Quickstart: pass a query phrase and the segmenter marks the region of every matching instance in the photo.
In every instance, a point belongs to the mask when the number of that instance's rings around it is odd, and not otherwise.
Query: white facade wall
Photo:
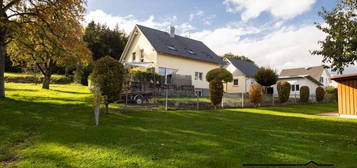
[[[315,96],[315,92],[317,87],[320,87],[317,84],[308,79],[304,78],[295,78],[293,79],[282,79],[277,81],[286,81],[290,83],[292,85],[299,85],[299,89],[300,88],[303,86],[309,86],[310,96]],[[300,94],[300,91],[292,91],[291,89],[290,94],[290,96],[293,97],[296,95],[298,98]],[[276,95],[278,94],[276,85],[274,88],[274,95]]]
[[[153,67],[158,74],[159,72],[159,68],[168,68],[177,70],[175,74],[184,75],[190,75],[192,78],[192,82],[195,88],[205,89],[209,89],[209,84],[206,80],[206,75],[210,70],[221,67],[220,65],[212,63],[201,61],[190,59],[183,58],[178,56],[174,56],[165,54],[157,53],[145,36],[138,30],[134,37],[126,55],[123,58],[122,62],[140,62],[141,50],[143,50],[144,58],[144,62],[152,62],[152,69]],[[199,72],[203,73],[203,80],[195,80],[195,72]],[[136,54],[136,58],[137,59],[133,60],[133,55],[134,51]]]

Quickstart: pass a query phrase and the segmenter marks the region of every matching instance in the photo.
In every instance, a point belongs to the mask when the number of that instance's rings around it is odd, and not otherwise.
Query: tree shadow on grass
[[[279,114],[247,112],[243,110],[199,111],[150,112],[122,113],[112,113],[108,115],[101,115],[101,125],[97,127],[93,126],[93,119],[91,109],[88,105],[82,104],[78,105],[24,102],[13,100],[0,105],[5,105],[6,120],[10,120],[7,126],[16,131],[23,131],[24,127],[34,124],[38,130],[39,138],[24,152],[19,152],[25,155],[24,163],[27,159],[44,163],[48,161],[64,166],[69,165],[73,167],[87,166],[102,167],[226,167],[240,167],[244,163],[304,163],[311,160],[323,163],[334,163],[344,167],[351,167],[356,164],[355,157],[357,153],[357,135],[352,133],[356,130],[356,123],[350,122],[326,120],[322,118],[309,118],[298,116],[283,116]],[[88,160],[92,160],[91,165],[85,164]],[[22,123],[23,127],[17,127],[18,123]],[[55,144],[54,146],[45,147],[49,144]],[[48,151],[55,150],[55,154]],[[22,107],[27,104],[28,108]]]

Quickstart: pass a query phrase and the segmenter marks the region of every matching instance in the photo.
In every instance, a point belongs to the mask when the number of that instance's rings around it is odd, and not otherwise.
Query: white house
[[[151,64],[150,68],[152,68],[158,73],[162,75],[178,74],[179,75],[191,76],[192,80],[192,84],[195,88],[195,90],[198,94],[206,96],[208,95],[208,89],[209,85],[205,77],[208,71],[220,67],[223,63],[222,59],[219,57],[203,43],[199,41],[184,37],[175,34],[175,28],[171,27],[170,33],[145,27],[140,25],[136,25],[130,36],[127,44],[121,57],[120,61],[125,64]]]
[[[231,82],[226,84],[225,91],[229,93],[245,93],[249,92],[249,91],[251,84],[255,83],[255,81],[254,77],[258,70],[258,66],[253,63],[254,62],[244,61],[240,60],[231,58],[224,58],[225,65],[224,68],[233,74],[233,82]]]
[[[315,95],[316,88],[320,86],[322,87],[326,87],[331,86],[332,82],[330,78],[330,74],[327,69],[326,69],[322,66],[317,66],[313,67],[300,68],[290,69],[285,69],[280,73],[279,80],[280,81],[284,80],[290,83],[292,87],[291,88],[291,95],[297,95],[297,97],[300,93],[300,88],[303,86],[308,86],[310,91],[310,95]],[[276,88],[275,89],[274,93],[277,93]]]

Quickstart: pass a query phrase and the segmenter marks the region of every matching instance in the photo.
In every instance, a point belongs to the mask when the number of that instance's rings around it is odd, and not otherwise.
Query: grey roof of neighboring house
[[[251,77],[255,76],[256,72],[257,74],[258,69],[259,69],[257,65],[251,62],[247,61],[237,60],[239,59],[228,58],[229,61],[238,69],[247,76]]]
[[[285,77],[289,76],[292,77],[297,76],[306,75],[310,76],[316,80],[319,81],[322,74],[324,70],[324,67],[322,66],[317,66],[313,67],[301,68],[290,69],[286,69],[282,70],[281,74],[280,75],[281,77]]]
[[[222,59],[218,56],[203,43],[200,41],[195,40],[180,36],[176,35],[174,38],[170,37],[169,33],[154,29],[139,25],[136,25],[145,36],[157,52],[168,54],[181,57],[203,61],[218,64],[223,64]],[[169,49],[169,45],[176,49]]]

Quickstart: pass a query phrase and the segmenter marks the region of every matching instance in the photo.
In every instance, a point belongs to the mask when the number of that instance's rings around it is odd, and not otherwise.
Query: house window
[[[133,52],[132,55],[132,61],[135,62],[136,60],[136,52]]]
[[[195,72],[195,80],[201,80],[202,82],[203,78],[203,73],[201,72]]]
[[[294,91],[300,91],[300,87],[297,83],[297,85],[292,85],[291,90]]]
[[[238,79],[234,79],[233,84],[234,86],[238,86],[239,84],[239,80]]]
[[[140,50],[140,62],[144,62],[144,50],[142,50],[144,49]]]
[[[324,78],[322,77],[320,77],[320,82],[323,83],[324,82]]]

